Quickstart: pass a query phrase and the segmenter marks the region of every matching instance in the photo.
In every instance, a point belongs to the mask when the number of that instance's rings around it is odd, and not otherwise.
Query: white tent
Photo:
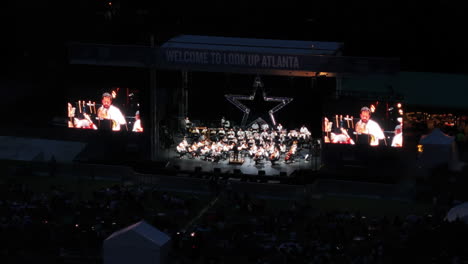
[[[423,135],[419,141],[419,145],[423,145],[423,152],[419,156],[418,161],[418,165],[423,168],[428,169],[434,168],[441,165],[447,165],[450,170],[456,170],[458,171],[462,169],[463,165],[458,158],[458,153],[455,141],[455,138],[444,133],[438,128],[434,128],[428,135]]]
[[[457,219],[458,219],[465,222],[466,223],[468,223],[468,202],[466,202],[455,206],[449,210],[447,214],[445,219],[450,222],[454,221]]]
[[[161,264],[168,263],[168,255],[170,248],[170,237],[149,224],[143,220],[139,222],[115,232],[103,241],[103,263],[106,264],[135,263],[144,264],[148,263],[155,264]]]

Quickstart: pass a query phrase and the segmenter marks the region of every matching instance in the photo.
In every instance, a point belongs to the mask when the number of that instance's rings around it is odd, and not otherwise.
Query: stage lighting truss
[[[243,101],[253,101],[255,97],[257,91],[259,87],[262,89],[262,96],[264,101],[271,102],[280,102],[278,104],[268,111],[272,124],[276,127],[276,122],[274,114],[288,104],[293,100],[293,98],[287,97],[277,97],[267,96],[263,88],[263,85],[254,85],[255,89],[252,95],[236,95],[226,94],[225,96],[227,100],[233,104],[238,108],[244,113],[242,118],[241,125],[243,127],[245,127],[248,117],[251,111],[252,110],[239,101],[245,100]],[[254,82],[258,84],[260,82]]]

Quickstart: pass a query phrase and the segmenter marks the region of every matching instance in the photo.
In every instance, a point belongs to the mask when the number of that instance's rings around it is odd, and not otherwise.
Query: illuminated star
[[[256,93],[259,87],[260,86],[256,86],[251,95],[233,95],[229,94],[225,95],[226,99],[233,104],[243,112],[243,117],[241,123],[241,127],[245,127],[250,113],[252,112],[251,109],[239,101],[250,101],[259,102],[254,104],[254,106],[260,106],[264,102],[279,102],[275,106],[267,111],[269,117],[274,127],[276,125],[276,121],[274,115],[274,113],[278,111],[285,106],[291,102],[294,98],[284,97],[277,97],[267,96],[265,91],[262,87],[262,97],[256,96]],[[259,120],[260,116],[257,116],[255,120]],[[258,99],[262,99],[261,101]]]

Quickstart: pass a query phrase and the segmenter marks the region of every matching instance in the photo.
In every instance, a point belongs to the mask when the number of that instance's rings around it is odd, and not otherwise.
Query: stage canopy
[[[181,35],[168,40],[159,47],[106,45],[98,44],[70,43],[69,48],[69,59],[71,64],[78,64],[139,67],[195,71],[228,72],[246,74],[259,74],[314,77],[318,75],[325,75],[331,77],[336,73],[345,74],[360,74],[375,73],[394,74],[399,72],[399,58],[382,58],[350,57],[342,55],[343,43],[337,42],[282,40],[224,37],[189,35]]]

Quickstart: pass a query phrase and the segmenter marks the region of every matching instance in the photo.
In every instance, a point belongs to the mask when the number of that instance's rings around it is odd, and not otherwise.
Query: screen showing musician
[[[79,129],[106,130],[116,132],[120,131],[127,132],[140,133],[144,131],[142,121],[140,117],[139,105],[138,98],[135,96],[137,93],[128,89],[122,92],[123,89],[118,88],[101,93],[99,99],[100,105],[98,102],[91,100],[84,100],[70,101],[67,103],[68,121],[68,128]]]
[[[355,102],[354,104],[345,104],[345,107],[341,106],[334,110],[328,110],[322,120],[322,125],[323,139],[325,143],[334,144],[367,145],[374,147],[380,146],[391,147],[403,147],[403,121],[401,103],[394,104],[386,102],[376,102],[372,103],[366,102],[360,102],[359,104]],[[359,109],[357,114],[354,109]]]

